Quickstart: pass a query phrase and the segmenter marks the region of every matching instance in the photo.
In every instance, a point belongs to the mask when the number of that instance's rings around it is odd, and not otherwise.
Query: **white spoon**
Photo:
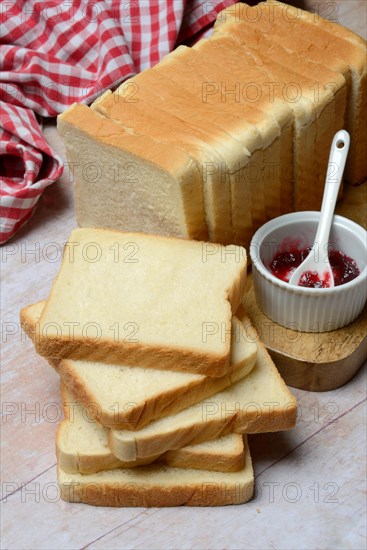
[[[314,242],[309,254],[293,273],[289,281],[289,285],[299,286],[300,280],[306,273],[310,274],[322,283],[329,287],[334,287],[334,279],[327,252],[330,232],[338,193],[343,174],[350,143],[350,136],[344,129],[335,134],[331,147],[320,217],[317,231]],[[325,251],[326,258],[322,257],[321,251]]]

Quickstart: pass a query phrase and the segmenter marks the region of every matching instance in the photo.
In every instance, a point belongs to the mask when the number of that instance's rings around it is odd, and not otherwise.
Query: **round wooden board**
[[[352,323],[338,330],[322,333],[307,333],[291,330],[276,324],[263,314],[257,306],[250,273],[248,278],[247,289],[243,304],[258,332],[260,339],[264,342],[278,369],[287,384],[296,388],[312,391],[326,391],[335,389],[347,383],[355,374],[367,358],[367,304],[360,316]],[[367,181],[361,187],[346,187],[343,200],[338,204],[337,213],[347,217],[366,227],[367,223]]]

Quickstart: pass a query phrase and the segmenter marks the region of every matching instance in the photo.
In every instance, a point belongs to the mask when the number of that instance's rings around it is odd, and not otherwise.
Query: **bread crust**
[[[218,438],[229,433],[265,433],[292,429],[296,425],[297,403],[295,398],[286,386],[269,355],[265,347],[258,339],[256,331],[249,323],[244,311],[240,308],[237,313],[238,317],[245,323],[249,334],[258,344],[258,359],[267,364],[268,374],[272,375],[276,381],[275,385],[281,394],[281,402],[269,403],[254,395],[252,402],[236,402],[233,410],[227,410],[227,403],[224,403],[224,412],[219,405],[223,406],[215,400],[220,398],[213,395],[213,413],[203,419],[203,409],[200,417],[196,410],[192,420],[185,419],[182,423],[174,417],[165,419],[165,429],[159,432],[159,427],[149,430],[149,424],[146,432],[136,431],[132,432],[111,430],[109,436],[109,445],[113,454],[122,460],[131,461],[137,458],[152,456],[160,450],[165,451]],[[243,381],[236,384],[247,384],[247,376]]]
[[[254,481],[249,481],[244,483],[224,486],[220,484],[205,483],[186,486],[179,483],[169,488],[156,485],[149,487],[137,487],[128,483],[119,485],[106,483],[102,484],[89,483],[85,481],[79,484],[66,485],[61,482],[59,477],[59,481],[62,499],[67,502],[82,503],[95,506],[116,507],[156,507],[191,506],[221,506],[247,503],[253,496]]]
[[[59,424],[56,436],[56,452],[59,466],[64,472],[73,473],[90,474],[105,470],[120,468],[132,468],[137,466],[146,465],[156,461],[175,467],[190,469],[199,469],[215,471],[237,471],[243,468],[245,461],[245,456],[248,452],[248,444],[246,436],[240,436],[232,437],[230,446],[225,446],[220,440],[210,447],[204,445],[200,447],[192,446],[182,448],[152,457],[138,459],[133,462],[127,462],[121,461],[114,456],[108,448],[108,430],[100,427],[105,433],[105,439],[106,447],[102,450],[90,453],[78,447],[73,449],[71,445],[67,443],[68,431],[73,429],[73,424],[78,421],[75,417],[74,401],[75,397],[69,393],[64,383],[61,382],[61,394],[63,410],[65,419]],[[97,433],[97,438],[103,437],[102,433]],[[83,422],[87,421],[83,417]],[[83,424],[79,424],[80,429]]]
[[[133,407],[121,407],[116,410],[110,407],[106,409],[97,399],[93,390],[80,376],[78,372],[78,365],[70,359],[64,359],[60,361],[48,358],[50,365],[57,370],[61,377],[63,382],[79,402],[87,408],[89,415],[104,426],[119,429],[137,430],[141,428],[154,419],[168,415],[183,409],[207,397],[220,391],[248,374],[254,366],[256,359],[256,346],[253,344],[251,351],[244,360],[232,365],[228,373],[221,378],[208,378],[203,376],[199,379],[191,380],[184,385],[177,386],[162,393],[153,394],[140,402],[136,402]],[[45,305],[45,300],[22,309],[21,314],[22,323],[28,335],[31,339],[35,338],[36,325]],[[243,326],[241,322],[235,318],[231,321],[233,326],[232,339],[245,337]],[[236,345],[236,342],[232,341],[232,345]]]
[[[93,391],[78,375],[77,371],[73,367],[72,361],[63,359],[59,365],[59,372],[63,381],[71,392],[76,396],[77,400],[89,410],[92,417],[106,427],[117,429],[137,430],[143,427],[156,418],[164,417],[186,408],[222,390],[243,377],[250,371],[249,367],[232,369],[224,376],[217,378],[206,378],[201,381],[189,383],[184,387],[173,388],[163,394],[156,394],[139,403],[135,403],[132,407],[114,410],[107,410],[98,403],[98,399],[94,396]],[[255,364],[255,355],[252,363]]]
[[[142,480],[135,476],[131,482],[128,478],[122,481],[118,481],[119,471],[116,472],[116,481],[105,481],[94,476],[67,475],[59,466],[58,471],[58,480],[62,499],[69,502],[81,502],[96,506],[127,507],[149,507],[194,506],[218,506],[234,504],[242,504],[252,499],[254,486],[254,475],[250,453],[246,449],[245,466],[239,472],[222,472],[222,476],[218,472],[213,479],[212,472],[203,470],[200,476],[200,482],[194,470],[186,470],[185,477],[195,476],[195,481],[179,481],[184,470],[155,465],[135,469],[142,472]],[[156,470],[174,474],[174,481],[166,482],[162,484],[154,480]],[[121,470],[122,478],[125,470]]]
[[[114,364],[125,364],[131,366],[143,366],[147,368],[157,368],[158,363],[161,370],[174,370],[182,372],[202,374],[208,377],[222,377],[229,371],[229,354],[217,355],[207,353],[203,354],[195,350],[188,350],[180,347],[170,350],[160,346],[146,345],[129,342],[123,347],[117,343],[101,338],[98,343],[98,348],[94,343],[81,340],[72,342],[66,337],[45,337],[38,335],[35,346],[37,353],[46,358],[52,357],[58,360],[67,357],[71,359],[80,360],[86,359],[91,361],[106,362]]]
[[[236,446],[236,450],[228,454],[223,453],[222,456],[218,453],[206,451],[202,452],[202,451],[195,456],[195,452],[193,452],[192,446],[184,447],[175,451],[168,451],[163,455],[165,463],[169,466],[177,468],[193,468],[214,471],[225,471],[232,472],[241,470],[245,464],[245,451],[247,447],[247,439],[245,436],[245,450],[244,448],[243,441]]]
[[[49,308],[49,304],[56,292],[56,287],[61,275],[63,268],[68,263],[67,254],[63,255],[61,267],[54,281],[49,298],[41,315],[40,322],[35,338],[35,347],[37,352],[44,357],[79,359],[86,359],[111,363],[142,366],[148,368],[156,368],[179,371],[203,374],[209,377],[219,377],[225,375],[230,367],[230,339],[226,338],[223,343],[224,353],[203,352],[199,349],[176,347],[169,347],[141,342],[123,341],[115,341],[102,336],[98,341],[86,339],[80,336],[70,338],[69,334],[62,334],[62,326],[57,326],[56,333],[49,334],[48,327],[43,324]],[[237,273],[233,275],[230,287],[226,289],[227,307],[226,317],[223,321],[229,329],[233,311],[240,305],[244,291],[247,272],[247,264],[245,259],[239,262]],[[124,234],[124,238],[139,240],[143,238],[147,240],[158,238],[152,235],[144,235],[137,233],[123,233],[116,231],[100,229],[90,230],[95,232],[106,233],[110,236],[116,235],[116,239]],[[78,231],[87,234],[88,229],[78,229],[73,231],[70,237],[71,242],[78,242]],[[160,241],[185,243],[187,242],[169,237],[159,237]],[[199,246],[204,246],[206,242],[197,242]],[[245,252],[242,248],[243,259],[247,257]]]
[[[81,104],[74,104],[58,117],[57,122],[58,129],[66,144],[67,154],[71,162],[76,161],[77,168],[83,161],[90,162],[87,152],[83,157],[82,152],[78,150],[73,161],[72,143],[76,139],[87,140],[91,143],[105,147],[107,158],[109,153],[119,155],[123,154],[137,169],[143,165],[148,168],[161,171],[161,177],[168,177],[175,202],[175,215],[170,217],[168,211],[162,216],[157,215],[146,224],[143,218],[139,224],[133,223],[135,230],[166,234],[173,234],[177,237],[190,238],[202,240],[208,238],[208,233],[205,220],[200,171],[198,167],[183,149],[174,144],[164,146],[148,136],[138,136],[124,132],[122,128],[93,109]],[[102,216],[102,223],[91,206],[88,192],[94,191],[102,202],[104,196],[99,193],[99,187],[93,186],[93,182],[85,179],[83,172],[79,173],[76,167],[75,194],[75,203],[78,223],[84,226],[97,225],[111,228],[111,223],[108,215]],[[109,163],[103,164],[103,155],[101,155],[101,175],[107,176],[111,172]],[[141,215],[149,215],[149,209],[138,210],[143,205],[134,199],[134,206]],[[132,224],[132,219],[125,216],[123,225],[117,225],[121,230]],[[119,211],[113,209],[114,201],[110,205],[113,211],[115,223],[117,223]],[[125,204],[125,197],[121,196],[119,204]],[[129,187],[124,185],[125,193]]]

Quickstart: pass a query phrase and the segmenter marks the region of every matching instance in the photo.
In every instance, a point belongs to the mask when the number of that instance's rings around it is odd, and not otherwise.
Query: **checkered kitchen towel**
[[[49,146],[43,137],[39,123],[40,117],[54,117],[74,102],[91,102],[106,89],[115,86],[125,79],[155,64],[178,44],[197,39],[214,21],[218,12],[238,0],[4,0],[0,0],[0,64],[0,87],[1,91],[0,114],[0,179],[1,183],[0,244],[6,242],[29,218],[44,189],[60,177],[63,169],[62,160]]]

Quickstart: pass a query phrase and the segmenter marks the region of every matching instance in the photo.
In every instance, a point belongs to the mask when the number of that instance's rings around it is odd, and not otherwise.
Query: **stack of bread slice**
[[[320,208],[330,147],[334,134],[345,126],[351,135],[351,149],[346,173],[350,183],[360,183],[366,178],[367,114],[366,44],[363,39],[337,24],[279,2],[262,2],[253,8],[241,2],[219,13],[212,36],[190,48],[181,46],[155,66],[121,84],[115,92],[107,91],[90,107],[76,103],[58,118],[58,125],[75,178],[75,203],[79,225],[137,231],[247,246],[256,229],[269,219],[294,210],[315,210]]]
[[[254,478],[246,434],[290,429],[295,425],[296,401],[285,385],[241,306],[246,276],[246,256],[244,248],[147,235],[86,228],[73,231],[65,247],[62,264],[47,300],[22,308],[21,325],[33,341],[38,352],[45,357],[60,376],[64,416],[57,433],[58,477],[62,498],[68,501],[110,506],[222,505],[247,502],[252,496]]]

